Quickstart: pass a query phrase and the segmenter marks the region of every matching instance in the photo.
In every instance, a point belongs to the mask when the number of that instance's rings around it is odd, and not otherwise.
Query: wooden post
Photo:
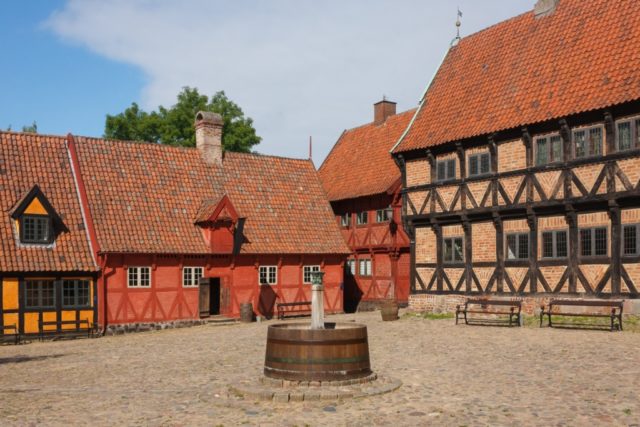
[[[488,144],[490,155],[491,171],[493,176],[491,180],[492,192],[492,206],[498,206],[498,179],[494,176],[497,172],[498,163],[497,152],[497,147],[492,135],[488,139],[489,143]]]
[[[503,225],[502,218],[494,213],[493,220],[496,232],[496,258],[497,262],[496,269],[496,292],[503,292],[504,288],[504,273],[505,269],[504,254],[504,240]]]
[[[432,184],[436,182],[437,178],[436,162],[435,158],[433,154],[430,150],[426,150],[426,155],[430,165],[430,183]],[[428,213],[435,213],[436,201],[434,196],[435,188],[432,186],[429,195],[430,198],[429,203],[430,204]]]
[[[460,165],[460,178],[462,182],[459,187],[460,195],[460,205],[462,210],[466,210],[466,183],[464,182],[467,176],[465,156],[465,152],[460,142],[456,142],[456,150],[458,158]]]
[[[573,293],[577,292],[577,272],[579,260],[578,254],[579,242],[579,237],[577,219],[577,214],[571,205],[567,206],[568,211],[566,213],[566,221],[569,226],[569,237],[568,241],[569,249],[569,260],[567,268],[569,269],[569,292]]]
[[[619,206],[613,200],[609,207],[609,215],[611,222],[611,286],[612,294],[619,294],[621,291],[621,263],[622,241],[622,236],[621,215]]]
[[[443,252],[442,229],[439,223],[433,223],[432,225],[434,232],[436,236],[436,252],[437,250],[436,259],[436,279],[437,291],[443,291],[443,277],[442,273],[443,263]]]
[[[532,174],[529,169],[534,166],[533,155],[533,145],[531,136],[529,133],[528,128],[525,127],[522,129],[523,141],[526,151],[526,164],[527,170],[525,178],[526,180],[526,203],[529,204],[533,202],[533,186],[531,176]]]
[[[563,162],[567,162],[571,160],[572,156],[572,152],[571,135],[570,129],[566,120],[564,119],[559,121],[560,127],[560,133],[563,143]],[[565,171],[563,186],[564,186],[564,198],[566,199],[572,197],[572,176],[573,174],[571,170]]]
[[[529,271],[530,293],[537,293],[538,261],[538,228],[536,215],[532,212],[528,212],[527,217],[528,225],[530,229],[529,238],[530,242],[529,261]]]
[[[462,224],[464,232],[464,249],[465,271],[465,292],[471,292],[472,288],[472,262],[473,258],[472,249],[473,245],[472,238],[472,224],[465,217]]]

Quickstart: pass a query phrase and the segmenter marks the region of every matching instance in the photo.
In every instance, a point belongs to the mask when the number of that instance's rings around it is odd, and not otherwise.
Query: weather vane
[[[460,19],[463,15],[458,6],[457,11],[457,19],[455,24],[456,26],[456,36],[452,41],[451,45],[454,46],[458,44],[458,43],[461,39],[460,35],[461,19]]]

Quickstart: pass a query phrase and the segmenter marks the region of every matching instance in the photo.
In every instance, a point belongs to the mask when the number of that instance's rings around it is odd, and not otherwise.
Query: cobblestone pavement
[[[306,402],[282,404],[246,401],[229,394],[228,385],[232,382],[260,375],[268,323],[221,326],[209,325],[88,340],[84,339],[0,347],[0,424],[5,425],[43,424],[50,425],[87,424],[98,425],[313,425],[394,425],[491,425],[640,425],[640,333],[454,326],[452,320],[432,320],[405,318],[395,322],[382,322],[378,313],[332,316],[337,320],[355,320],[368,324],[373,369],[382,374],[400,379],[404,386],[392,393],[358,400]]]

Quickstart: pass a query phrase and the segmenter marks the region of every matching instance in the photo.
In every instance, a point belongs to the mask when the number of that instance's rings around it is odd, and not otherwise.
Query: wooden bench
[[[46,335],[75,336],[81,336],[86,334],[88,338],[94,337],[95,329],[93,324],[86,319],[80,319],[82,320],[54,321],[39,321],[39,334],[40,340],[43,340]],[[64,328],[65,325],[73,325],[75,328]],[[57,330],[59,324],[62,328],[61,332]],[[47,327],[53,327],[56,329],[47,329]]]
[[[506,326],[520,326],[521,301],[498,300],[486,299],[467,299],[464,305],[458,305],[456,308],[456,323],[458,325],[459,315],[463,313],[465,324],[479,324],[496,325],[503,324]],[[479,318],[470,318],[469,314],[493,315],[504,316],[508,318],[489,318],[485,317]],[[497,309],[491,309],[488,307],[497,307]]]
[[[550,301],[545,311],[545,305],[541,306],[540,319],[540,327],[542,327],[544,316],[548,317],[548,327],[553,327],[552,316],[594,317],[595,318],[610,318],[610,331],[623,330],[622,319],[623,305],[624,301],[620,300],[571,300],[556,299]],[[573,312],[565,310],[563,312],[562,307],[585,307],[610,309],[609,313],[596,312],[584,313]],[[592,328],[597,325],[573,323],[569,324],[565,323],[563,324],[556,324],[556,326],[566,327],[570,326],[575,327],[587,327]],[[554,311],[554,307],[558,307],[558,309]]]
[[[2,335],[0,338],[4,341],[9,341],[9,340],[13,341],[16,345],[20,343],[20,334],[18,328],[16,324],[12,324],[8,325],[3,325],[2,330]]]
[[[278,303],[276,304],[278,315],[278,319],[283,320],[286,314],[294,314],[311,313],[311,301],[302,301],[300,302],[296,302]]]

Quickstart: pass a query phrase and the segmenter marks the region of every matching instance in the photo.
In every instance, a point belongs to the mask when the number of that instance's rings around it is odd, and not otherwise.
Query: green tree
[[[144,112],[135,102],[123,112],[116,115],[107,115],[104,134],[105,138],[126,140],[145,141],[172,145],[195,146],[194,118],[198,111],[211,111],[220,114],[223,119],[223,130],[222,143],[225,150],[243,152],[250,152],[252,147],[261,141],[254,128],[252,119],[244,116],[242,109],[225,95],[224,91],[219,91],[210,98],[199,93],[197,88],[184,87],[177,97],[177,103],[169,108],[159,106],[157,111]]]

